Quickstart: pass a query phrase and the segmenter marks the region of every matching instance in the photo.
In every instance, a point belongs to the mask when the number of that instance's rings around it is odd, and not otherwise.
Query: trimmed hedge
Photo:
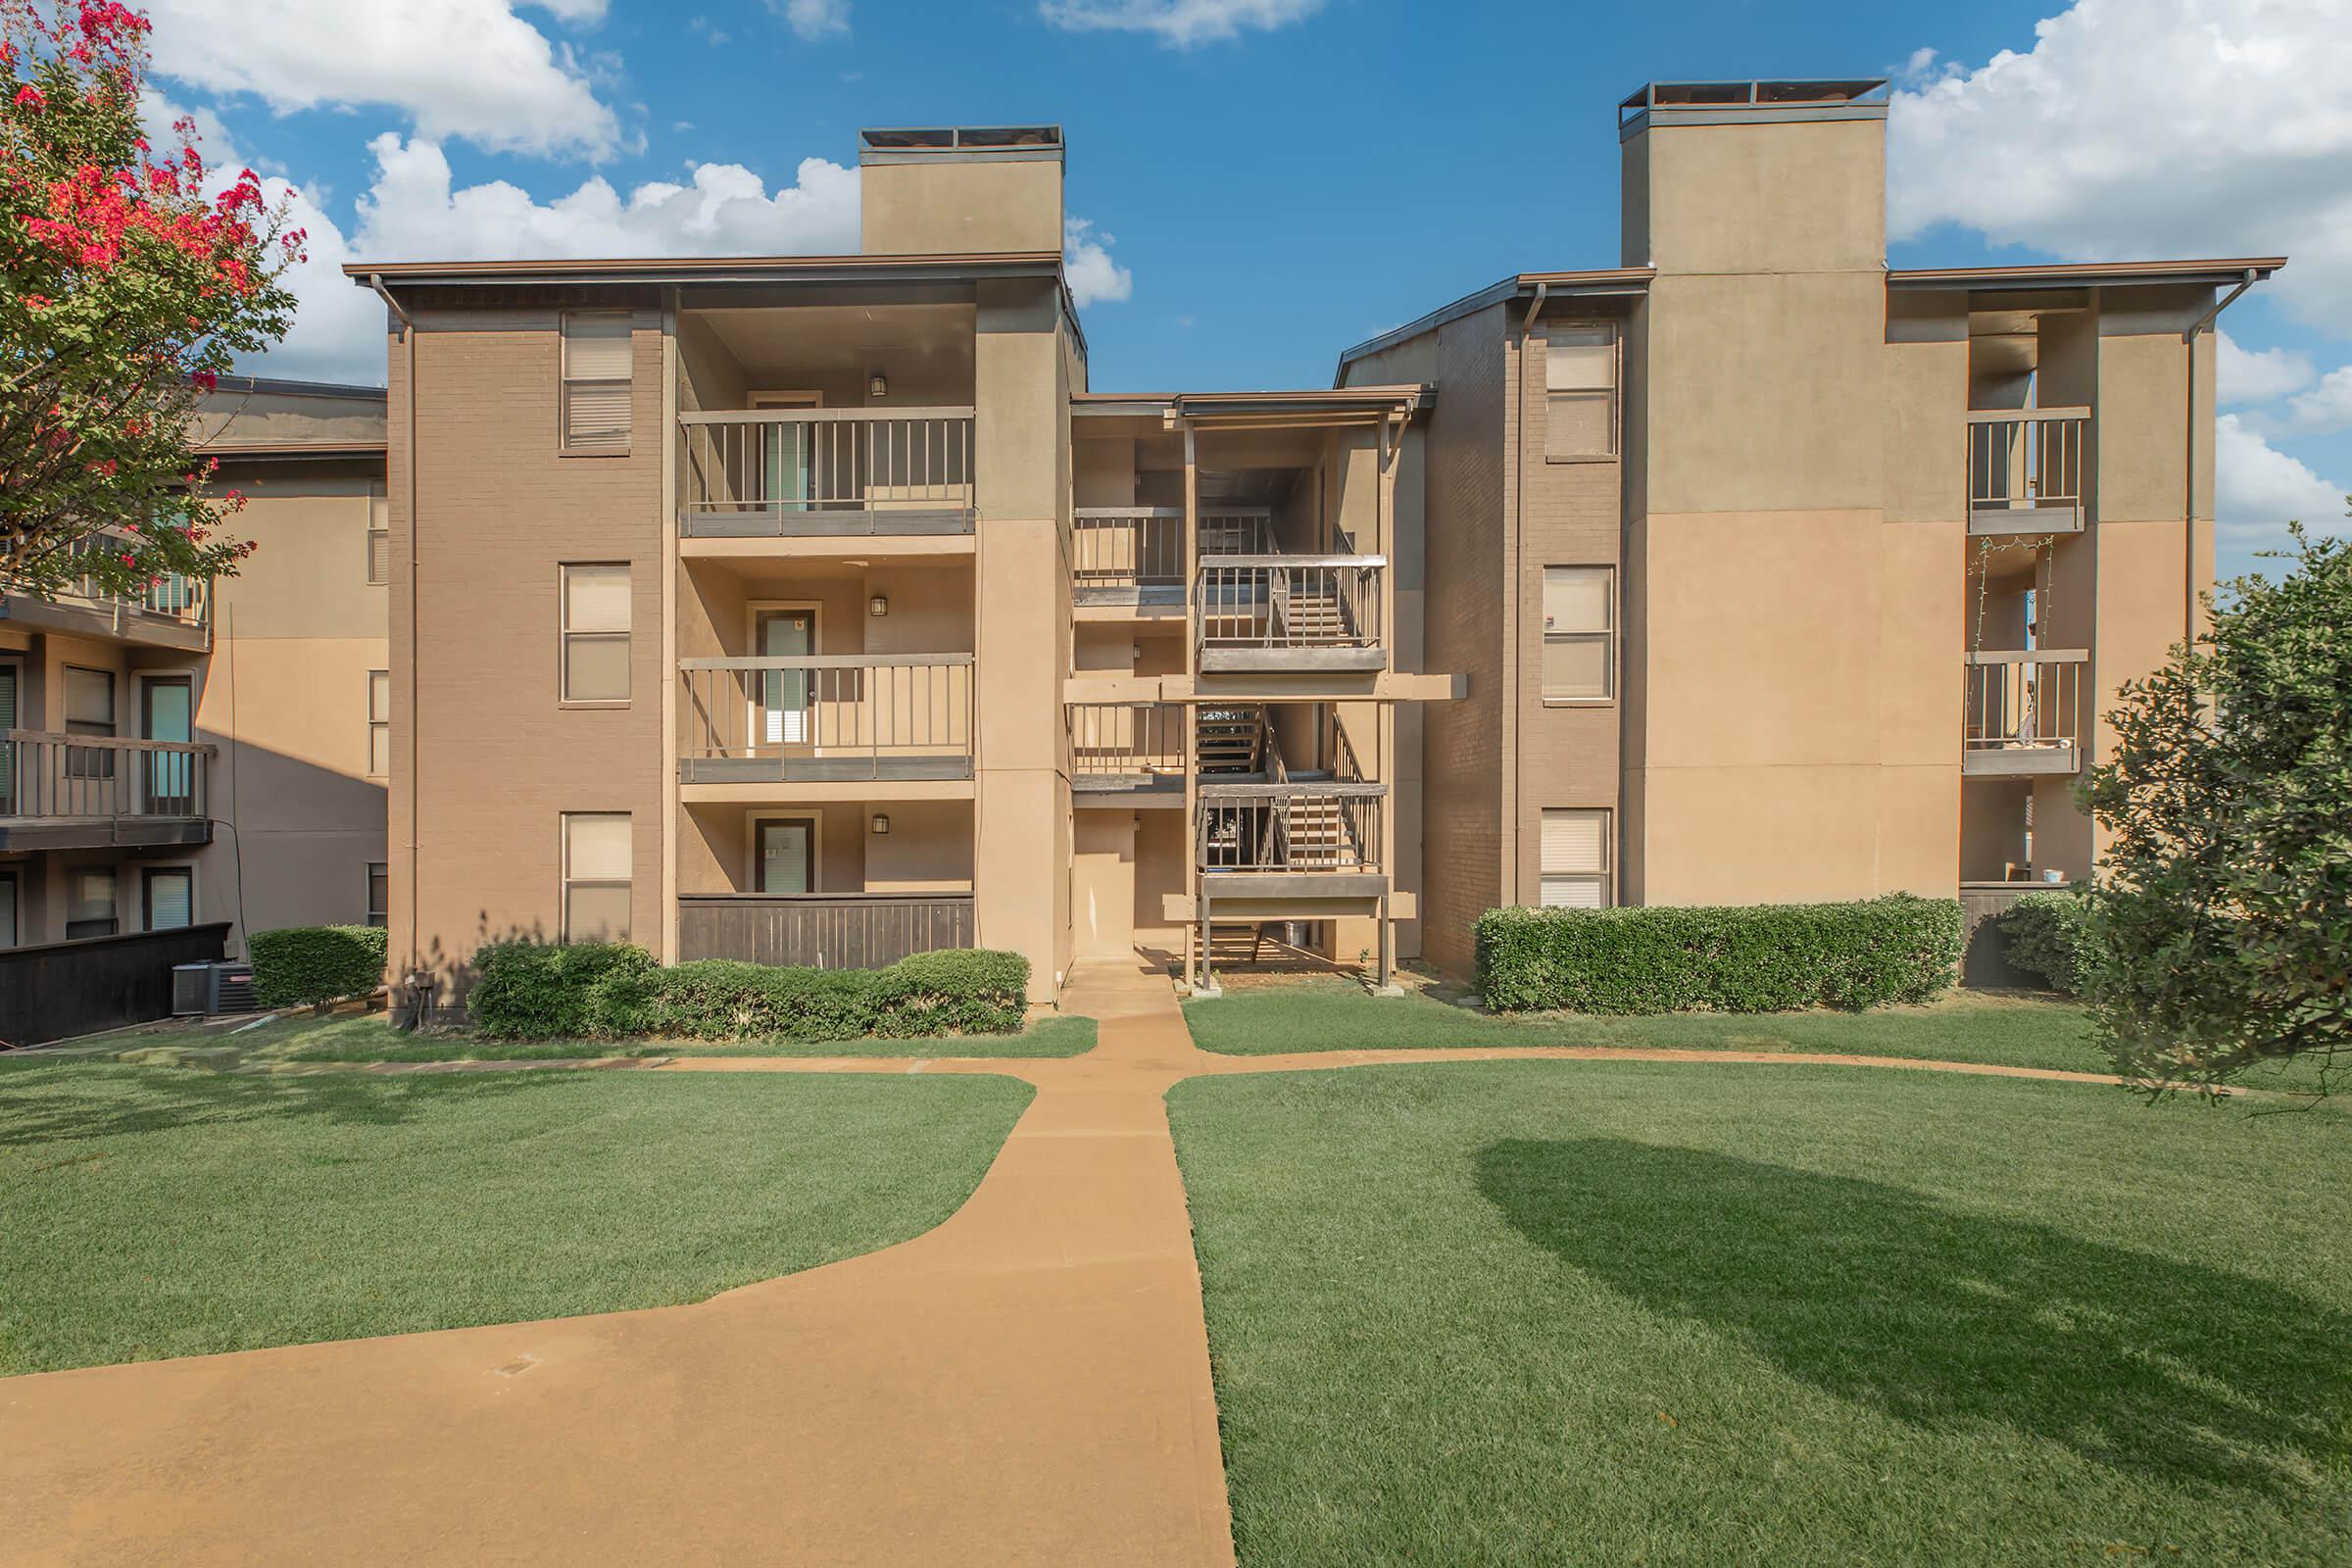
[[[257,998],[263,1006],[273,1008],[305,1004],[321,1004],[345,998],[370,994],[384,983],[388,933],[384,928],[362,924],[276,929],[253,933],[247,940]]]
[[[833,970],[710,959],[660,967],[643,949],[617,944],[563,946],[514,942],[483,949],[477,959],[482,975],[469,1000],[477,1033],[504,1039],[665,1037],[716,1042],[765,1039],[820,1041],[1018,1032],[1024,1022],[1029,965],[1018,954],[956,950],[911,956],[882,970]]]
[[[1963,917],[1958,902],[1896,895],[1852,903],[1742,906],[1629,907],[1598,910],[1497,908],[1483,913],[1475,927],[1476,982],[1488,1007],[1499,1011],[1558,1009],[1596,1014],[1642,1014],[1693,1009],[1756,1012],[1826,1006],[1848,1009],[1932,1000],[1954,984],[1963,946]]]
[[[1998,917],[2009,962],[2020,970],[2041,977],[2051,989],[2073,997],[2084,994],[2088,955],[2087,936],[2090,903],[2088,896],[2079,889],[2025,894]]]

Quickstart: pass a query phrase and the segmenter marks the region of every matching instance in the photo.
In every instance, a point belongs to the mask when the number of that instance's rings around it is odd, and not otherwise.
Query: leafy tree
[[[2129,684],[2115,713],[2116,754],[2087,778],[2086,805],[2111,838],[2089,915],[2088,995],[2121,1073],[2140,1081],[2215,1087],[2253,1064],[2301,1055],[2330,1059],[2352,1042],[2352,538],[2316,539],[2292,525],[2292,570],[2276,581],[2250,576],[2230,583],[2209,631],[2149,679]]]
[[[84,575],[105,593],[135,594],[169,573],[192,578],[231,572],[251,547],[221,534],[218,515],[242,506],[235,492],[210,493],[215,464],[196,451],[195,402],[240,355],[276,342],[291,321],[294,300],[278,280],[305,237],[267,208],[254,172],[209,181],[190,120],[175,124],[176,148],[159,159],[141,130],[138,109],[146,68],[147,18],[110,0],[0,0],[0,589],[45,597]]]

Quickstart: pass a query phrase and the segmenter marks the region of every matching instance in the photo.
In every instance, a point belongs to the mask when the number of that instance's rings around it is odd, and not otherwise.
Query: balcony
[[[210,842],[209,766],[217,749],[210,745],[59,734],[12,729],[0,732],[0,851],[200,845]]]
[[[1963,770],[1969,776],[2015,777],[2073,774],[2080,769],[2080,704],[2082,673],[2088,658],[2087,650],[2034,650],[1975,652],[1966,656]]]
[[[70,580],[52,601],[13,594],[0,597],[0,618],[19,625],[183,651],[204,652],[211,647],[211,583],[170,574],[151,583],[134,596],[105,593],[89,576]],[[72,547],[77,556],[108,549],[113,535],[94,535],[78,541]]]
[[[725,958],[767,964],[839,968],[881,968],[912,954],[973,947],[976,928],[972,895],[956,894],[758,894],[679,895],[679,959]]]
[[[1388,667],[1382,623],[1382,578],[1385,557],[1356,555],[1301,556],[1237,554],[1200,559],[1194,604],[1194,631],[1199,670],[1209,673],[1378,672]]]
[[[1969,531],[1973,536],[2080,532],[2085,523],[2084,483],[2091,411],[2086,408],[1971,412],[1969,416]]]
[[[969,534],[975,519],[973,411],[967,407],[887,411],[806,409],[734,411],[680,415],[683,484],[680,530],[686,538],[714,538]]]
[[[1382,820],[1388,789],[1384,784],[1335,781],[1202,785],[1194,834],[1203,901],[1257,903],[1270,900],[1362,901],[1379,898],[1388,889],[1382,861]]]
[[[799,783],[900,780],[969,780],[972,776],[975,692],[973,656],[966,654],[790,657],[682,661],[680,782],[690,784]]]
[[[1185,512],[1181,507],[1077,508],[1073,519],[1072,554],[1073,603],[1082,606],[1142,606],[1180,605],[1184,602]],[[1200,511],[1198,533],[1200,554],[1204,558],[1262,554],[1272,550],[1270,514],[1267,508],[1226,507]]]
[[[1071,788],[1081,796],[1117,796],[1122,807],[1143,804],[1134,797],[1150,797],[1149,804],[1181,806],[1184,781],[1184,710],[1179,704],[1071,704],[1065,711]]]

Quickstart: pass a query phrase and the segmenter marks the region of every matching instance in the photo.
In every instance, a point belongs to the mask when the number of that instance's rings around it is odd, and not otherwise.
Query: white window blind
[[[387,924],[388,912],[388,866],[386,862],[368,862],[367,866],[367,882],[368,923],[372,926],[383,926]]]
[[[390,557],[388,500],[381,483],[371,484],[368,502],[368,515],[366,582],[370,585],[388,584],[390,579]]]
[[[1612,906],[1610,880],[1610,813],[1603,809],[1547,808],[1541,813],[1541,900],[1544,907],[1602,908]]]
[[[148,907],[147,924],[150,930],[181,929],[193,924],[193,873],[187,868],[153,868],[147,872],[146,887]]]
[[[1550,327],[1546,335],[1546,408],[1545,448],[1546,458],[1570,458],[1613,455],[1616,449],[1617,336],[1613,326]]]
[[[66,935],[69,940],[118,934],[116,872],[111,868],[86,868],[74,871],[69,876]]]
[[[562,696],[567,702],[626,702],[630,695],[631,574],[627,563],[564,564],[561,568]]]
[[[629,450],[632,366],[631,318],[628,312],[573,312],[563,317],[563,446],[569,452],[625,452]]]
[[[1543,578],[1544,634],[1542,695],[1548,700],[1606,699],[1613,695],[1614,650],[1614,568],[1603,566],[1546,566]]]
[[[563,816],[563,940],[567,941],[627,940],[630,926],[632,857],[631,816],[627,813],[567,813]]]
[[[371,776],[388,776],[391,766],[390,746],[391,692],[389,671],[369,671],[368,683],[368,771]]]

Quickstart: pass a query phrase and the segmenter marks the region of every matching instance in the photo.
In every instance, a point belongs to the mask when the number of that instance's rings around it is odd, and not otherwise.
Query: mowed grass
[[[1604,1017],[1552,1013],[1497,1016],[1421,995],[1380,999],[1346,981],[1312,980],[1237,989],[1218,999],[1186,1002],[1184,1015],[1196,1042],[1205,1051],[1246,1055],[1350,1050],[1584,1046],[1849,1054],[2108,1073],[2112,1068],[2084,1010],[2072,1003],[1961,991],[1930,1005],[1886,1007],[1862,1012],[1811,1011],[1752,1014],[1691,1012],[1632,1017]],[[2320,1068],[2308,1062],[2254,1069],[2242,1079],[2246,1087],[2308,1093],[2320,1085]]]
[[[564,1071],[409,1076],[227,1074],[29,1057],[0,1061],[0,1373],[13,1373],[676,1303],[892,1245],[939,1224],[970,1195],[1033,1091],[1010,1078],[889,1075],[672,1075]]]
[[[381,1013],[356,1017],[277,1019],[234,1036],[165,1030],[109,1041],[123,1050],[232,1047],[251,1062],[315,1062],[587,1059],[633,1055],[927,1058],[950,1056],[998,1058],[1072,1056],[1094,1048],[1097,1035],[1096,1019],[1073,1015],[1047,1017],[1017,1034],[809,1042],[771,1040],[720,1044],[683,1040],[568,1040],[511,1042],[483,1039],[462,1032],[405,1032],[393,1027]]]
[[[1824,1067],[1531,1061],[1391,1067],[1186,1081],[1169,1098],[1197,1236],[1238,1543],[1244,1564],[2184,1564],[2340,1565],[2352,1558],[2352,1118],[2330,1108],[2263,1115],[2186,1101],[2152,1106],[2115,1088]]]

